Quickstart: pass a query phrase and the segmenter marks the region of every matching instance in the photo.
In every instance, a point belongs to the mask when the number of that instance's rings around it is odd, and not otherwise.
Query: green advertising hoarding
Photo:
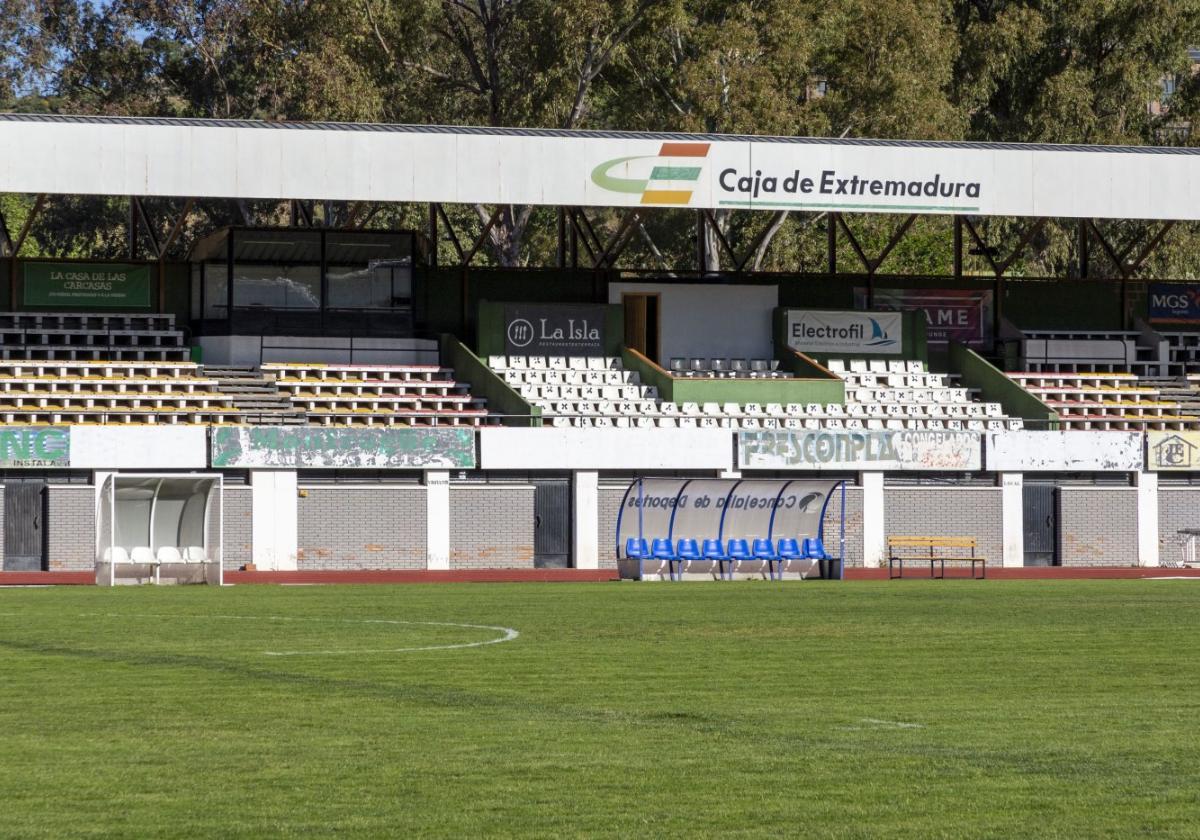
[[[211,437],[211,465],[215,468],[291,468],[384,469],[409,468],[473,468],[476,462],[474,430],[467,428],[393,427],[389,428],[367,428],[248,426],[214,428]]]
[[[70,462],[70,429],[66,427],[6,427],[0,430],[0,468],[18,468],[68,467]]]
[[[31,308],[105,308],[126,310],[151,308],[151,275],[149,266],[124,264],[25,262],[23,271],[24,305]]]

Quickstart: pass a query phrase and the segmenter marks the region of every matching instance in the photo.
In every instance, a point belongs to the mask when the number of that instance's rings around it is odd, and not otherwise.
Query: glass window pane
[[[259,307],[273,309],[320,309],[320,272],[318,266],[295,266],[234,264],[234,307]]]
[[[329,266],[329,307],[335,309],[366,309],[389,310],[411,306],[412,270],[410,265],[390,262],[379,262],[364,266]]]
[[[224,319],[228,317],[227,306],[227,265],[223,263],[206,263],[204,273],[205,294],[204,301],[204,318],[211,318]]]

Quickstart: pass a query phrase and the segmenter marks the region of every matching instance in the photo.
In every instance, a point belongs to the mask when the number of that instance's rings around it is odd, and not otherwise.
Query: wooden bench
[[[986,559],[976,556],[977,542],[973,537],[918,536],[898,536],[887,538],[889,579],[902,578],[905,560],[929,561],[930,578],[945,578],[945,562],[969,563],[972,580],[986,578]],[[981,569],[978,578],[975,571],[977,566]]]

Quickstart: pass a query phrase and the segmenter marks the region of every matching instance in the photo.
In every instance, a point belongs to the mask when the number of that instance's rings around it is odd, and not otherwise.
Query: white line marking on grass
[[[279,657],[286,656],[305,656],[402,653],[473,648],[513,641],[520,636],[519,631],[511,627],[451,622],[419,621],[384,619],[350,619],[277,616],[148,614],[134,613],[81,613],[80,617],[197,619],[206,620],[231,620],[365,624],[380,624],[418,626],[451,627],[494,631],[503,634],[495,638],[465,643],[382,649],[348,649],[301,651],[263,651],[262,655]]]
[[[920,729],[925,727],[921,724],[895,721],[890,721],[871,718],[861,718],[860,723],[870,724],[874,726],[898,729]]]

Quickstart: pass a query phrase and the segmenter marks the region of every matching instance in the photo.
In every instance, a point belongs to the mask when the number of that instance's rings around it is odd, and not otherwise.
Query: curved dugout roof
[[[936,142],[325,123],[276,123],[223,120],[86,117],[0,114],[0,192],[404,202],[505,203],[565,206],[642,206],[819,211],[1192,220],[1200,217],[1200,149]]]

